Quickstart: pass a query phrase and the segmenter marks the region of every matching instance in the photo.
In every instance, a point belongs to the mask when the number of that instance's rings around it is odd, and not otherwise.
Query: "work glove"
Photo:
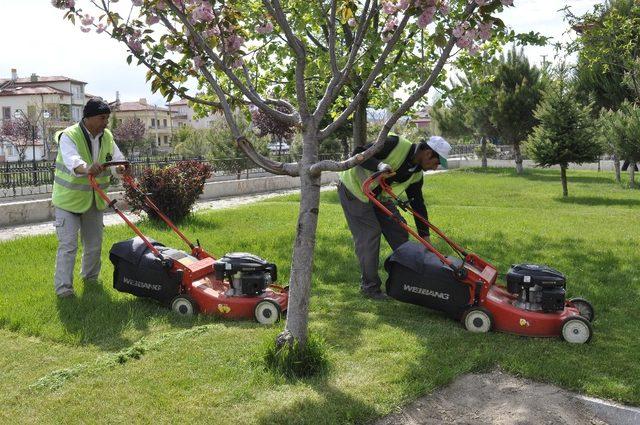
[[[377,167],[377,170],[381,172],[392,172],[392,170],[391,166],[383,162],[380,162]]]

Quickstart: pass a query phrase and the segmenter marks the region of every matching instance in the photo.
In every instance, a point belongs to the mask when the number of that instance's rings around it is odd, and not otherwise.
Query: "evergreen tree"
[[[623,102],[617,111],[607,111],[603,112],[600,119],[601,137],[619,158],[626,158],[630,163],[629,169],[630,182],[629,184],[630,188],[635,188],[635,169],[634,164],[640,161],[640,108],[637,104],[633,104],[629,102]]]
[[[601,145],[597,140],[591,114],[591,105],[585,106],[579,103],[576,97],[575,89],[568,78],[566,70],[561,67],[558,78],[550,84],[535,112],[535,118],[540,121],[527,140],[526,151],[540,166],[547,167],[554,165],[559,165],[561,170],[561,178],[564,197],[568,196],[567,180],[566,171],[570,163],[580,164],[597,160],[602,150]]]
[[[501,59],[501,63],[497,70],[494,85],[496,90],[495,95],[495,107],[491,111],[491,121],[497,131],[498,136],[502,142],[512,145],[514,149],[516,168],[517,173],[521,175],[523,168],[522,164],[523,160],[520,145],[528,137],[536,123],[534,112],[540,100],[543,87],[540,70],[530,65],[522,50],[518,51],[514,49],[508,52],[507,57]]]

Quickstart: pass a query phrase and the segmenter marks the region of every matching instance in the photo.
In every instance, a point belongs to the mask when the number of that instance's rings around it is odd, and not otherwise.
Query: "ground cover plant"
[[[489,259],[503,272],[515,262],[547,263],[567,274],[569,296],[584,296],[596,306],[595,337],[589,345],[573,346],[554,339],[533,339],[502,334],[472,335],[444,316],[415,306],[393,302],[381,303],[362,298],[358,292],[358,272],[346,225],[335,191],[323,192],[311,307],[310,331],[321,337],[330,363],[328,371],[311,379],[289,380],[264,369],[264,341],[272,341],[284,324],[266,328],[251,322],[228,322],[209,317],[178,319],[159,305],[115,292],[111,287],[112,268],[107,258],[108,246],[133,235],[122,225],[105,229],[103,286],[85,286],[77,279],[78,299],[56,301],[52,288],[53,255],[56,244],[54,235],[25,238],[0,244],[0,405],[0,422],[36,423],[143,422],[172,423],[185,420],[198,423],[360,423],[384,414],[468,371],[487,370],[497,365],[509,372],[597,396],[640,405],[640,342],[637,337],[640,296],[638,239],[628,238],[640,228],[640,193],[616,185],[613,173],[568,170],[573,189],[570,197],[563,199],[557,191],[558,170],[526,170],[521,177],[506,169],[469,169],[427,176],[424,188],[431,219],[461,244]],[[278,263],[282,283],[288,281],[290,248],[294,238],[289,225],[298,213],[299,197],[287,196],[230,210],[203,212],[187,218],[182,229],[218,256],[229,251],[250,251]],[[168,232],[152,223],[143,224],[144,231],[171,246],[182,246]]]

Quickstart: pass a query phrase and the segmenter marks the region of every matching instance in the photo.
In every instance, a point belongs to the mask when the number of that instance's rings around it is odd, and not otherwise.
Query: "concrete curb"
[[[610,424],[623,425],[635,425],[640,424],[640,408],[622,405],[609,401],[596,398],[579,395],[575,397],[597,417]]]
[[[258,178],[212,182],[206,183],[203,193],[200,197],[200,201],[215,199],[232,196],[249,195],[259,193],[267,193],[282,190],[300,188],[300,179],[288,176],[271,176]],[[0,228],[5,227],[16,226],[53,220],[54,216],[54,209],[50,198],[11,202],[0,204]],[[322,185],[328,184],[337,181],[339,175],[334,172],[327,172],[322,174]],[[108,196],[119,201],[119,205],[123,205],[124,193],[120,192],[109,192]]]

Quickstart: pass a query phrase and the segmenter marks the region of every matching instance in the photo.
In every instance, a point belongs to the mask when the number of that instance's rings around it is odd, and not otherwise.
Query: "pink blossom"
[[[206,30],[202,33],[204,37],[208,38],[216,36],[220,34],[220,32],[217,26],[213,26],[215,27]]]
[[[489,22],[482,23],[478,25],[479,38],[484,41],[488,40],[491,36],[491,31],[493,23],[492,21],[487,21]]]
[[[129,47],[133,52],[138,53],[142,51],[142,46],[141,41],[132,37],[127,41],[128,48]]]
[[[75,7],[75,0],[67,0],[66,3],[67,8],[71,8]]]
[[[463,25],[458,25],[453,29],[452,34],[454,37],[459,38],[464,34],[465,30],[462,26]]]
[[[160,19],[159,17],[153,14],[148,14],[146,20],[147,25],[152,25],[158,23]]]
[[[106,30],[106,26],[104,24],[100,23],[97,25],[96,32],[96,33],[100,34]]]
[[[357,23],[356,19],[352,17],[348,20],[348,24],[350,27],[354,27],[358,24]]]
[[[507,6],[513,6],[513,0],[501,0],[502,5]]]
[[[387,20],[383,29],[383,32],[393,31],[397,27],[398,23],[396,18],[392,17],[388,17],[390,18]]]
[[[260,34],[267,34],[272,32],[274,27],[273,28],[273,24],[269,21],[268,21],[263,24],[256,27],[256,32]]]
[[[85,26],[89,26],[93,24],[94,20],[94,17],[90,16],[89,14],[85,14],[81,19],[81,24]]]
[[[161,11],[163,11],[167,9],[167,6],[163,0],[159,0],[155,6],[155,9]]]
[[[233,69],[241,68],[242,67],[244,62],[242,58],[240,58],[231,63],[230,67]]]
[[[438,10],[444,15],[448,15],[450,11],[449,5],[443,1],[442,1],[438,7]]]
[[[383,12],[386,14],[391,15],[395,13],[396,13],[397,9],[395,4],[394,4],[389,1],[383,3]]]
[[[143,0],[132,0],[132,4],[135,6],[139,6],[138,7],[143,5]]]
[[[91,28],[87,27],[82,27],[80,28],[82,32],[87,33],[91,31]]]
[[[431,7],[432,8],[427,8],[419,17],[417,21],[417,25],[422,29],[426,28],[428,24],[430,24],[433,20],[435,9]]]
[[[203,3],[202,5],[193,10],[191,17],[197,22],[209,22],[213,20],[215,16],[211,7],[208,3]]]
[[[239,49],[245,41],[244,38],[235,34],[232,34],[225,42],[226,49],[230,52],[233,52]]]
[[[478,55],[479,51],[479,46],[472,44],[468,49],[468,53],[472,56],[474,56]]]
[[[490,2],[490,0],[475,0],[475,1],[478,6],[484,6]]]
[[[396,7],[400,10],[405,10],[409,8],[410,2],[409,0],[399,0]]]

